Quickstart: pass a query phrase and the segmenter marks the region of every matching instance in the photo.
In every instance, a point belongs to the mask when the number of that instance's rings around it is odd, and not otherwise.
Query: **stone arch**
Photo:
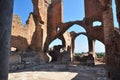
[[[71,26],[67,31],[69,32],[74,31],[78,33],[79,32],[86,32],[85,28],[77,24],[75,24]]]
[[[51,60],[52,62],[57,61],[58,58],[60,54],[60,50],[63,46],[62,47],[63,43],[62,45],[62,40],[61,40],[57,38],[58,39],[53,40],[49,45],[49,51],[48,52],[51,57]]]
[[[71,34],[71,38],[72,42],[71,40],[72,44],[72,52],[74,56],[75,52],[73,51],[75,51],[75,47],[79,45],[77,44],[76,43],[76,38],[79,39],[77,37],[83,33],[83,34],[87,31],[84,29],[85,28],[77,24],[75,24],[71,26],[67,31],[69,31]],[[82,35],[82,37],[83,37],[83,36]],[[80,37],[79,36],[79,38],[80,38]]]
[[[75,40],[75,44],[77,49],[75,49],[75,52],[77,52],[78,50],[77,50],[78,49],[77,47],[79,47],[79,51],[81,53],[81,52],[88,52],[88,39],[87,39],[87,35],[83,33],[81,33],[79,36],[77,36],[76,40]],[[76,42],[79,42],[79,43]],[[83,42],[84,41],[84,42]],[[77,45],[78,44],[78,45]]]
[[[49,49],[54,46],[57,45],[62,45],[62,41],[61,40],[57,38],[58,39],[53,40],[49,45]]]

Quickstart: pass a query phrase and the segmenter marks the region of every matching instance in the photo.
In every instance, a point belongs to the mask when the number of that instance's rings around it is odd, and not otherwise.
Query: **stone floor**
[[[9,73],[9,80],[110,80],[107,77],[107,73],[104,67],[105,66],[103,66],[100,64],[93,67],[88,66],[78,65],[68,64],[70,65],[62,64],[47,64],[43,65],[39,65],[32,67],[22,70],[16,71],[18,72],[13,72]]]

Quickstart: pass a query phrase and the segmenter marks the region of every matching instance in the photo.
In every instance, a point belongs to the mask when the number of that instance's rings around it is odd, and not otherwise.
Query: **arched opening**
[[[86,36],[85,35],[81,35],[77,37],[75,41],[75,53],[84,53],[88,52],[88,40]]]
[[[61,40],[57,38],[58,39],[56,39],[53,41],[52,42],[49,46],[49,55],[51,56],[51,60],[52,62],[57,61],[58,57],[60,54],[60,50],[62,47],[62,41]]]
[[[116,13],[116,7],[115,0],[112,0],[112,8],[113,12],[112,10],[113,13],[113,17],[114,21],[113,19],[114,23],[114,25],[117,29],[118,27],[118,25]]]
[[[84,0],[71,0],[68,2],[67,0],[63,0],[64,12],[63,10],[64,14],[64,22],[72,21],[77,20],[82,20],[83,19],[85,15],[84,14]]]
[[[94,21],[93,23],[93,27],[97,26],[101,26],[102,24],[102,22],[98,21]]]
[[[14,8],[13,13],[18,15],[18,17],[19,15],[22,21],[22,25],[23,23],[25,25],[28,18],[30,12],[33,12],[33,5],[31,0],[24,0],[22,1],[18,0],[14,0]],[[23,5],[25,6],[22,6]]]
[[[105,50],[105,47],[103,43],[97,40],[95,42],[95,52],[99,52],[97,53],[103,52],[104,54]]]
[[[98,58],[99,57],[104,57],[105,53],[105,45],[101,42],[97,40],[95,42],[95,52]]]
[[[84,28],[80,26],[75,24],[76,25],[71,26],[67,31],[69,32],[74,31],[77,33],[82,32],[86,32]]]
[[[56,45],[62,45],[62,41],[61,40],[57,38],[56,40],[55,38],[54,42],[53,40],[49,46],[49,49]]]
[[[80,32],[86,33],[86,30],[82,27],[78,25],[74,24],[76,25],[74,25],[68,29],[68,32],[72,32],[72,31],[77,32],[75,33],[77,34],[75,35],[79,34],[78,37],[77,35],[76,37],[74,43],[75,41],[74,50],[75,55],[76,54],[86,52],[88,52],[88,41],[86,36],[85,35],[81,35],[80,33],[79,35]]]

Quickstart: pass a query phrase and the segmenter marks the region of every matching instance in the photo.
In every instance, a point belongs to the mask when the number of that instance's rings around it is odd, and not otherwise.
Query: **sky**
[[[85,16],[84,11],[84,0],[63,0],[63,11],[64,19],[63,17],[64,22],[79,20],[82,20],[84,17]],[[26,21],[28,18],[30,12],[33,12],[33,6],[31,0],[14,0],[14,14],[16,14],[20,16],[23,23],[24,25],[26,22]],[[88,44],[87,37],[83,35],[81,35],[77,37],[75,41],[75,52],[88,52]],[[95,43],[95,51],[98,52],[105,52],[105,48],[103,44],[101,42],[97,41]],[[77,25],[74,25],[67,31],[71,32],[69,31],[84,32],[86,31],[81,27]],[[113,4],[112,8],[113,6],[114,26],[118,26],[117,22],[116,17],[115,5],[114,0],[113,0]],[[61,41],[57,39],[51,43],[50,46],[50,47],[54,45],[58,45],[61,44]],[[96,24],[98,24],[97,22]]]

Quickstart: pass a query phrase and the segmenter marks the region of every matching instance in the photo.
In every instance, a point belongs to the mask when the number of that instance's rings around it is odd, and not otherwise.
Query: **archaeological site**
[[[85,18],[83,15],[83,20],[78,20],[66,22],[63,21],[64,16],[63,13],[64,6],[63,5],[63,0],[29,0],[32,2],[33,6],[33,12],[30,12],[30,13],[27,20],[25,25],[23,25],[21,19],[18,15],[14,14],[13,13],[13,8],[14,0],[0,0],[0,80],[30,80],[29,78],[27,79],[9,79],[8,75],[10,74],[8,73],[20,72],[29,71],[30,68],[32,72],[33,71],[45,71],[43,70],[50,71],[54,71],[58,70],[59,71],[63,71],[78,72],[78,76],[75,78],[70,79],[70,75],[69,78],[63,79],[64,78],[58,79],[51,78],[47,79],[40,78],[38,79],[30,79],[33,80],[120,80],[120,0],[113,0],[115,1],[116,9],[116,13],[117,21],[119,26],[117,29],[114,25],[113,13],[112,4],[112,0],[84,0],[84,6]],[[101,72],[104,68],[103,74],[102,72],[102,77],[96,77],[97,73],[94,71],[97,71],[96,65],[97,57],[95,51],[95,43],[96,39],[105,45],[105,56],[103,60],[104,64],[99,67],[102,67]],[[75,39],[80,35],[84,35],[87,37],[88,41],[88,52],[83,55],[81,56],[83,57],[77,56],[75,54]],[[68,32],[67,30],[72,27],[74,26],[72,25],[80,25],[80,27],[84,28],[86,32],[79,32],[79,33],[74,31]],[[62,45],[54,45],[53,47],[49,47],[52,42],[57,39],[61,39]],[[102,23],[100,26],[93,26],[94,21],[98,21]],[[84,74],[84,70],[89,71],[87,72],[89,79],[85,77],[82,76],[86,76],[81,72],[82,70]],[[91,76],[92,72],[95,73]],[[69,4],[69,0],[68,0],[68,4]],[[74,66],[72,65],[76,65],[76,67]],[[87,68],[82,67],[84,66]],[[86,67],[87,65],[89,68]]]

